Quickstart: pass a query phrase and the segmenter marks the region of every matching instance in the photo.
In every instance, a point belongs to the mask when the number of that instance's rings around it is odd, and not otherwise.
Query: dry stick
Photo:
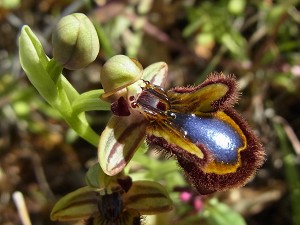
[[[153,37],[160,42],[161,42],[169,46],[173,49],[180,52],[188,57],[192,60],[199,64],[204,62],[203,58],[197,55],[192,51],[188,49],[188,47],[180,43],[175,41],[166,33],[150,22],[145,18],[143,29],[144,32]],[[124,13],[124,14],[128,20],[132,23],[137,20],[138,16],[133,13]]]
[[[273,126],[274,124],[275,131],[279,140],[280,148],[283,158],[284,167],[287,184],[289,191],[291,205],[292,213],[291,215],[293,222],[294,225],[299,225],[300,223],[300,189],[299,174],[297,168],[295,157],[296,156],[292,153],[292,149],[289,142],[288,143],[287,135],[281,123],[278,123],[278,116],[276,116],[273,121],[274,121]]]
[[[45,174],[45,171],[42,164],[41,159],[37,153],[33,151],[31,151],[30,154],[32,154],[31,160],[32,160],[34,167],[34,169],[35,175],[43,193],[47,196],[47,198],[53,199],[55,198],[53,193],[48,182],[47,178]]]
[[[282,125],[283,128],[286,134],[294,149],[297,155],[300,155],[300,142],[291,126],[289,124],[285,119],[279,116],[276,116],[274,119],[274,121]]]
[[[255,71],[262,66],[261,64],[262,60],[261,60],[265,53],[269,51],[272,46],[275,45],[275,41],[280,27],[286,20],[288,17],[287,11],[281,14],[281,15],[277,21],[269,35],[266,36],[266,40],[264,42],[261,46],[262,46],[257,52],[254,57],[252,67],[252,71]],[[262,31],[258,31],[263,33],[258,36],[261,38],[265,36],[262,36],[264,31],[267,35],[266,29],[265,31],[264,28]],[[256,35],[256,33],[253,34]]]
[[[12,196],[18,211],[18,213],[22,222],[23,225],[32,225],[25,202],[24,197],[22,193],[18,191],[15,191]]]
[[[153,24],[145,17],[144,25],[142,28],[145,33],[152,37],[160,42],[165,44],[171,48],[181,53],[199,65],[203,64],[207,61],[205,59],[197,55],[192,51],[188,49],[185,45],[175,41],[166,33]],[[115,0],[101,7],[99,7],[94,11],[93,16],[98,23],[104,23],[109,20],[121,14],[127,18],[132,24],[140,17],[134,13],[125,12],[126,6],[124,2]]]

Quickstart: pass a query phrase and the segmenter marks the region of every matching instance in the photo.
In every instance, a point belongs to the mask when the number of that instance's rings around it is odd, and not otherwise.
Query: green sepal
[[[99,164],[100,163],[97,163],[92,166],[91,166],[86,174],[86,176],[85,180],[88,186],[95,188],[103,188],[107,187],[110,182],[112,179],[113,178],[104,173]]]
[[[145,68],[143,72],[141,80],[142,79],[148,81],[152,84],[157,85],[164,87],[165,85],[168,71],[168,67],[166,63],[162,62],[156,62],[158,63],[154,63]]]
[[[134,209],[138,211],[142,215],[151,215],[169,211],[173,209],[173,204],[165,188],[160,184],[156,182],[150,181],[134,181],[129,191],[122,196],[124,204],[127,209]]]
[[[73,220],[86,219],[93,215],[94,215],[98,212],[97,203],[97,189],[86,186],[78,189],[66,195],[59,200],[55,205],[52,211],[50,216],[51,220],[56,221],[56,220],[61,221]]]
[[[106,174],[113,176],[121,172],[128,163],[137,149],[144,140],[146,133],[146,128],[147,122],[141,118],[130,115],[132,116],[122,117],[113,116],[109,121],[105,129],[101,135],[99,144],[98,149],[98,159],[101,167]]]

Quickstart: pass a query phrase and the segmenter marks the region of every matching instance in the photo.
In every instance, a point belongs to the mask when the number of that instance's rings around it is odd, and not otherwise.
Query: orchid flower
[[[124,169],[145,138],[149,147],[153,147],[175,157],[187,178],[197,189],[202,194],[207,194],[217,191],[222,191],[245,185],[253,176],[258,168],[263,164],[265,153],[259,140],[246,122],[233,108],[239,95],[235,77],[217,73],[210,75],[201,85],[186,87],[176,87],[167,91],[163,88],[167,72],[167,65],[163,63],[154,64],[143,70],[138,63],[125,56],[116,56],[104,66],[100,77],[105,92],[101,98],[111,102],[111,110],[114,114],[108,123],[100,138],[98,153],[100,165],[105,173],[111,176],[116,175]],[[120,74],[131,74],[125,80]]]
[[[156,182],[150,181],[132,181],[130,177],[122,174],[112,177],[107,176],[100,168],[99,164],[97,163],[88,170],[86,177],[87,186],[78,189],[62,197],[55,205],[51,213],[51,219],[61,221],[84,220],[85,224],[102,225],[109,224],[124,225],[141,224],[142,215],[153,215],[164,212],[170,211],[173,207],[172,202],[163,186]]]

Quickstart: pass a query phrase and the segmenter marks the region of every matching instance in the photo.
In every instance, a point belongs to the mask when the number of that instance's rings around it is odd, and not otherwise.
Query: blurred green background
[[[172,194],[176,208],[174,212],[161,216],[160,221],[152,224],[198,224],[225,225],[233,224],[231,218],[243,218],[248,225],[273,224],[300,225],[300,182],[299,178],[300,148],[300,8],[299,1],[286,0],[234,0],[206,1],[188,0],[184,1],[170,0],[130,0],[126,1],[108,0],[83,1],[57,0],[0,0],[0,225],[22,224],[11,194],[20,190],[24,195],[32,224],[68,224],[49,221],[49,215],[52,207],[59,197],[83,185],[85,172],[96,160],[96,149],[80,138],[67,126],[58,113],[45,102],[31,85],[19,64],[18,47],[18,37],[21,27],[27,23],[41,41],[47,54],[51,57],[51,33],[55,25],[62,16],[75,12],[83,12],[94,22],[100,39],[101,50],[95,62],[82,70],[72,71],[65,70],[64,74],[79,92],[102,88],[99,79],[99,72],[104,62],[110,57],[116,54],[124,54],[138,59],[144,67],[154,62],[163,61],[169,65],[169,71],[167,88],[191,84],[198,84],[214,71],[237,76],[242,95],[236,108],[249,122],[263,143],[267,153],[267,161],[255,178],[246,187],[203,198],[204,209],[197,213],[191,205],[179,201],[175,191]],[[156,159],[160,162],[149,166],[146,178],[161,181],[172,191],[174,180],[184,180],[178,171],[171,173],[174,163]],[[90,122],[100,135],[110,115],[109,111],[88,113]],[[137,160],[146,161],[156,153],[150,152],[150,157],[137,156]],[[166,176],[157,176],[161,170],[166,171]],[[225,205],[215,206],[220,201]],[[245,224],[237,220],[235,224]],[[215,212],[217,216],[211,216]]]

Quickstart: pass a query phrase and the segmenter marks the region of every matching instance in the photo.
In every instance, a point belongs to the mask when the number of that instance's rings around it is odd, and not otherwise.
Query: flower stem
[[[98,146],[99,139],[100,137],[90,126],[86,121],[87,120],[83,121],[82,120],[78,115],[76,116],[70,117],[66,118],[66,117],[64,118],[70,127],[81,137],[87,141],[91,144],[96,147]]]
[[[61,80],[57,82],[57,86],[59,94],[59,98],[57,98],[55,102],[52,103],[52,106],[58,110],[60,112],[64,119],[73,130],[81,137],[96,147],[98,146],[99,139],[99,135],[91,128],[85,117],[84,113],[75,113],[73,109],[71,103],[70,98],[71,96],[71,100],[76,101],[72,93],[76,91],[78,97],[80,96],[75,89],[73,91],[69,86],[69,92],[65,92],[65,87],[71,85],[70,83],[64,82]]]
[[[84,112],[90,110],[98,109],[105,110],[109,109],[108,104],[100,101],[99,97],[102,90],[97,90],[85,93],[81,96],[63,75],[62,73],[62,67],[54,60],[49,60],[48,56],[46,55],[42,46],[38,39],[28,26],[24,26],[19,39],[20,53],[20,61],[23,68],[34,87],[38,90],[41,95],[52,107],[60,112],[63,118],[69,125],[81,137],[96,147],[97,147],[99,139],[99,135],[91,128],[87,120],[86,120]],[[73,103],[74,101],[75,111],[73,108]]]
[[[77,97],[76,100],[73,101],[72,106],[74,114],[78,114],[86,111],[103,110],[110,110],[110,104],[107,102],[101,100],[100,97],[104,92],[104,90],[102,89],[97,89],[99,90],[94,90],[86,92]]]

